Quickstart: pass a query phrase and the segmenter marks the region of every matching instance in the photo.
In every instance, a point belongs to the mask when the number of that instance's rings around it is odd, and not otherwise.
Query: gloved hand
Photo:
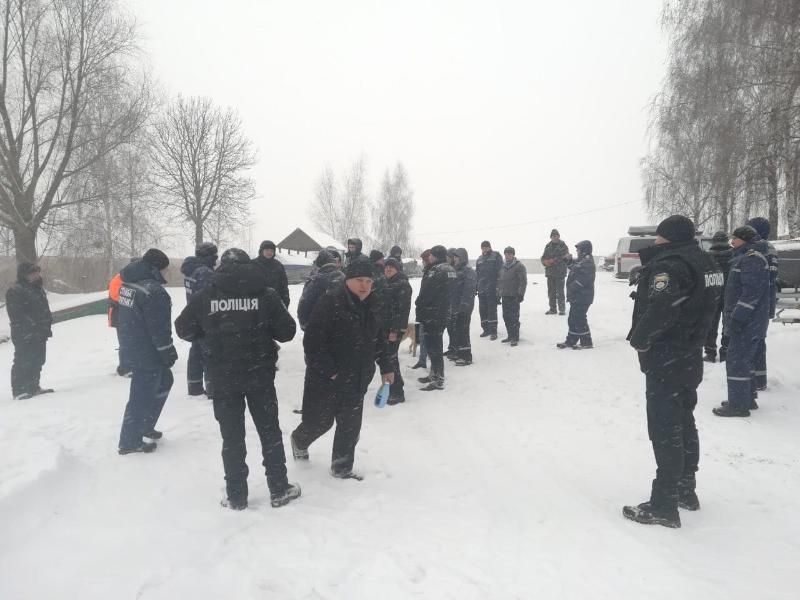
[[[174,346],[175,345],[171,345],[163,350],[159,350],[162,360],[167,367],[170,368],[174,365],[177,360],[178,356],[177,351]]]

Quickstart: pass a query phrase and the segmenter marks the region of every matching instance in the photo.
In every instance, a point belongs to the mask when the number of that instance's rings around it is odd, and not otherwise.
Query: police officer
[[[265,240],[260,244],[259,251],[259,256],[252,261],[262,268],[267,278],[267,286],[275,290],[283,302],[285,306],[289,307],[290,301],[290,297],[288,285],[288,280],[284,265],[275,257],[276,247],[275,243],[269,240]]]
[[[728,354],[726,360],[728,402],[712,410],[714,414],[721,417],[745,417],[750,415],[750,409],[758,408],[755,400],[756,394],[754,375],[756,356],[766,334],[771,306],[770,276],[767,243],[761,239],[751,226],[742,226],[733,232],[732,242],[734,255],[727,285],[725,289],[724,330],[729,340]]]
[[[341,258],[336,250],[323,249],[319,251],[318,255],[314,261],[316,272],[305,284],[297,309],[297,314],[300,327],[304,330],[311,316],[313,309],[317,302],[329,289],[338,284],[343,284],[345,274],[340,270]]]
[[[587,317],[588,310],[594,299],[596,267],[592,253],[592,245],[590,241],[586,240],[576,243],[577,259],[570,262],[566,285],[567,301],[571,304],[568,319],[568,332],[565,342],[557,344],[557,348],[589,349],[593,348],[593,343]]]
[[[11,339],[14,346],[14,356],[11,374],[12,395],[16,400],[28,399],[36,395],[52,392],[52,389],[44,389],[40,387],[41,370],[46,360],[46,340],[52,336],[52,316],[44,289],[40,266],[31,263],[23,262],[17,266],[17,282],[6,291],[6,308],[9,316]]]
[[[769,295],[770,303],[769,320],[774,319],[776,310],[778,286],[777,287],[778,265],[778,255],[776,249],[769,240],[771,226],[768,220],[762,217],[756,217],[749,220],[747,224],[755,229],[762,241],[766,242],[766,257],[769,264],[770,278],[770,288]],[[764,391],[767,387],[766,335],[759,343],[754,360],[754,384],[757,391]]]
[[[210,286],[194,295],[175,322],[176,332],[183,339],[194,342],[202,339],[207,347],[209,376],[215,391],[213,398],[215,417],[218,421],[222,438],[222,453],[227,496],[222,505],[235,510],[242,510],[248,506],[248,494],[244,410],[248,407],[261,442],[263,462],[273,507],[281,507],[301,495],[300,486],[288,483],[285,454],[278,416],[278,403],[274,383],[278,349],[276,342],[285,342],[295,338],[296,326],[277,292],[268,286],[264,272],[254,264],[243,250],[232,248],[223,253],[220,266],[211,278]]]
[[[455,336],[454,347],[456,355],[455,366],[467,366],[472,364],[473,358],[471,347],[470,334],[471,316],[474,309],[474,302],[477,289],[477,277],[475,272],[469,264],[468,253],[465,248],[457,248],[454,252],[454,267],[457,273],[457,294],[451,305],[452,320],[454,324],[453,331]]]
[[[422,391],[444,390],[444,370],[443,333],[449,320],[451,288],[457,277],[455,270],[447,262],[447,249],[440,244],[431,248],[429,259],[431,266],[422,279],[420,290],[416,299],[416,319],[422,326],[431,366],[430,375],[417,379],[421,383],[426,384]]]
[[[194,256],[187,257],[181,266],[181,271],[184,276],[184,286],[188,303],[194,295],[206,288],[209,284],[218,258],[218,249],[216,245],[210,242],[203,242],[196,247]],[[203,340],[192,341],[187,364],[187,375],[188,395],[193,396],[198,396],[206,394],[211,398],[211,392],[206,371]]]
[[[697,402],[697,388],[703,377],[702,349],[723,283],[723,277],[710,257],[701,250],[695,239],[695,228],[692,220],[675,214],[658,225],[656,245],[640,250],[642,269],[639,278],[633,314],[633,324],[627,340],[638,353],[640,367],[646,378],[647,423],[657,466],[656,477],[652,484],[650,500],[636,506],[624,506],[623,513],[625,517],[640,523],[680,527],[678,506],[690,510],[699,510],[699,501],[695,492],[695,479],[699,458],[699,442],[693,412]]]
[[[334,288],[317,302],[306,328],[303,342],[306,361],[306,370],[301,423],[290,436],[295,460],[308,460],[310,445],[336,424],[330,472],[333,477],[344,479],[361,479],[360,475],[353,472],[355,448],[359,440],[362,422],[364,396],[375,373],[375,363],[379,365],[383,383],[394,383],[393,367],[386,352],[386,340],[372,302],[372,288],[373,266],[366,258],[352,260],[347,267],[345,285]]]
[[[127,265],[121,272],[122,282],[119,298],[119,333],[121,349],[132,370],[129,399],[126,406],[119,441],[119,454],[123,455],[135,452],[152,452],[157,448],[155,441],[163,436],[155,427],[174,381],[171,369],[178,357],[171,334],[171,299],[164,287],[166,281],[164,277],[170,259],[159,249],[149,249],[139,261]],[[149,438],[151,442],[144,442],[142,438]]]
[[[497,291],[498,280],[503,264],[503,259],[499,252],[493,250],[490,241],[482,241],[481,246],[481,254],[476,261],[477,289],[479,305],[479,314],[483,331],[480,337],[488,337],[492,340],[497,340],[497,307],[499,299]]]
[[[385,317],[384,328],[387,339],[387,353],[392,363],[394,374],[394,382],[391,387],[390,396],[387,403],[393,405],[404,402],[404,382],[400,371],[398,355],[399,347],[407,328],[411,304],[412,290],[407,277],[401,270],[401,264],[396,258],[390,258],[385,261],[384,270],[386,282],[386,290],[384,298],[384,313]]]
[[[723,274],[725,281],[727,282],[733,250],[729,243],[729,236],[723,231],[717,231],[712,238],[712,244],[708,251],[716,263],[718,268]],[[717,339],[719,332],[719,326],[724,305],[724,293],[723,293],[714,315],[705,346],[705,354],[704,361],[714,363],[717,356]],[[724,362],[727,355],[728,340],[724,332],[720,339],[719,356],[720,362]]]

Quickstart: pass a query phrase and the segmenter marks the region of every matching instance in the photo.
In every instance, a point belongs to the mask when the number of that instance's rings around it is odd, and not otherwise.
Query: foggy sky
[[[417,204],[414,236],[419,245],[465,246],[474,257],[483,238],[491,240],[495,248],[514,245],[519,256],[539,256],[553,226],[571,246],[583,238],[594,241],[596,255],[611,252],[629,225],[648,223],[643,211],[639,161],[646,149],[647,106],[664,75],[665,48],[659,27],[660,0],[574,0],[570,2],[366,1],[130,0],[128,8],[137,18],[154,75],[168,94],[202,95],[240,111],[247,133],[258,149],[259,164],[252,173],[260,196],[253,207],[253,243],[268,238],[278,241],[298,225],[309,224],[308,209],[319,173],[329,163],[338,175],[358,156],[366,156],[371,194],[375,195],[384,170],[401,160],[407,168]],[[622,203],[627,205],[575,217],[570,215]]]

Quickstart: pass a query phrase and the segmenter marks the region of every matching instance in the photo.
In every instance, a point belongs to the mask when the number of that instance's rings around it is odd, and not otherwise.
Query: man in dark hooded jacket
[[[324,249],[319,251],[314,263],[317,272],[305,283],[297,310],[297,314],[300,327],[304,330],[310,318],[317,301],[329,290],[336,285],[344,283],[344,274],[337,266],[338,253],[334,250],[328,250]]]
[[[188,303],[194,295],[206,288],[209,284],[218,258],[218,250],[216,245],[210,242],[203,242],[196,247],[194,256],[190,256],[185,259],[181,267],[181,271],[184,276],[184,285]],[[188,394],[192,396],[207,394],[211,398],[211,392],[205,366],[204,345],[202,339],[192,342],[187,363],[187,376]]]
[[[468,253],[465,248],[457,248],[454,252],[454,267],[458,276],[456,282],[457,295],[451,303],[451,315],[454,325],[453,330],[455,335],[454,346],[456,354],[455,365],[460,366],[467,366],[472,364],[473,358],[471,349],[470,332],[471,316],[474,309],[474,302],[477,289],[477,277],[475,272],[469,264]]]
[[[430,249],[431,268],[424,275],[416,301],[416,321],[422,325],[425,341],[431,364],[431,370],[429,376],[417,379],[421,383],[426,384],[422,391],[444,390],[444,369],[443,334],[449,318],[451,295],[451,288],[457,277],[455,270],[447,263],[447,249],[443,246],[437,245]]]
[[[569,251],[567,245],[560,237],[558,230],[552,229],[550,239],[544,249],[541,261],[545,268],[545,273],[547,280],[549,304],[549,309],[545,314],[552,315],[556,314],[565,315],[565,278],[567,274],[567,267],[569,256]]]
[[[568,332],[565,342],[557,344],[557,348],[589,349],[593,348],[593,343],[587,317],[589,308],[593,302],[596,270],[596,266],[592,252],[592,245],[590,241],[586,240],[576,243],[577,259],[570,262],[566,286],[567,302],[571,303],[568,319]]]
[[[310,445],[329,430],[336,422],[331,463],[331,476],[342,479],[361,478],[353,470],[355,448],[359,439],[362,422],[364,396],[374,375],[376,362],[380,368],[383,382],[392,384],[394,380],[393,367],[386,353],[386,340],[373,306],[371,295],[373,270],[369,260],[363,259],[352,261],[347,267],[345,284],[334,288],[317,302],[305,331],[303,342],[306,361],[306,370],[301,423],[291,435],[293,454],[296,460],[307,460]]]
[[[163,436],[155,427],[174,381],[171,369],[178,357],[171,334],[171,299],[164,287],[165,282],[164,275],[170,261],[163,252],[157,249],[149,249],[141,260],[128,265],[121,272],[123,283],[120,289],[119,304],[119,334],[121,346],[132,369],[129,399],[126,406],[119,441],[119,453],[150,452],[156,449],[156,442],[143,442],[143,436],[155,441]]]
[[[345,254],[345,267],[349,265],[353,261],[363,257],[362,251],[363,243],[361,239],[357,238],[352,238],[347,240],[347,250]]]
[[[402,257],[403,251],[401,247],[397,245],[393,245],[389,253],[389,258],[393,258],[399,263],[399,269],[402,273],[403,269],[403,262]]]
[[[481,254],[476,261],[477,289],[479,304],[479,313],[483,332],[480,337],[488,337],[492,340],[497,340],[497,325],[498,321],[497,308],[499,298],[497,290],[498,280],[503,267],[503,258],[498,251],[493,251],[489,240],[481,243]]]
[[[277,342],[287,342],[295,337],[296,325],[276,291],[268,287],[265,273],[254,264],[243,250],[232,248],[223,253],[221,264],[213,276],[209,287],[194,296],[175,322],[176,332],[183,339],[191,341],[204,340],[208,353],[208,370],[214,389],[214,413],[220,428],[227,497],[222,504],[237,511],[248,506],[248,493],[244,410],[248,407],[261,442],[263,460],[272,506],[279,507],[300,496],[300,487],[288,482],[284,447],[279,423],[278,404],[274,383],[278,353]]]
[[[769,298],[770,302],[769,319],[775,318],[778,288],[777,284],[778,268],[778,255],[776,249],[769,240],[771,226],[768,220],[762,217],[756,217],[749,220],[747,224],[755,229],[762,241],[766,242],[766,257],[769,264],[770,280]],[[760,341],[754,359],[754,383],[756,390],[761,391],[767,389],[767,378],[766,335]]]
[[[732,242],[734,253],[729,276],[725,291],[725,304],[723,314],[723,328],[729,340],[728,355],[726,359],[728,402],[713,410],[714,414],[721,417],[745,417],[750,415],[750,410],[758,407],[755,400],[756,394],[754,374],[756,357],[767,331],[771,306],[770,274],[767,243],[761,239],[751,226],[742,226],[733,231]]]
[[[392,405],[404,402],[404,383],[400,369],[398,354],[399,347],[407,328],[411,304],[412,290],[407,277],[401,270],[401,265],[397,259],[390,258],[385,261],[384,269],[386,281],[386,289],[384,299],[384,328],[387,339],[387,353],[392,363],[394,375],[394,382],[391,387],[390,397],[387,403]]]
[[[288,285],[288,280],[284,266],[275,256],[276,246],[271,240],[265,240],[260,244],[259,251],[259,256],[252,261],[262,268],[267,278],[267,286],[275,290],[287,308],[290,304],[290,297]]]
[[[723,275],[725,282],[727,282],[733,250],[729,243],[728,235],[723,231],[717,231],[712,238],[712,244],[708,251],[715,262],[719,270]],[[705,345],[705,355],[704,360],[712,363],[716,361],[717,353],[717,342],[720,321],[724,304],[724,292],[720,297],[719,303],[713,319]],[[727,337],[724,332],[720,339],[719,354],[720,363],[726,360],[728,341]]]
[[[11,372],[12,395],[16,399],[27,399],[39,394],[52,392],[52,389],[44,389],[40,387],[40,378],[41,370],[46,360],[46,347],[47,339],[52,336],[52,317],[43,285],[40,267],[31,263],[23,262],[17,266],[17,282],[6,291],[6,308],[9,316],[11,339],[14,346],[14,357]]]
[[[697,389],[703,377],[702,349],[723,285],[723,277],[708,254],[703,252],[695,239],[695,224],[685,216],[674,215],[659,223],[655,245],[639,251],[642,267],[638,281],[631,328],[628,338],[631,346],[637,351],[641,370],[646,375],[646,403],[648,430],[657,466],[649,502],[623,507],[623,516],[636,522],[680,528],[679,506],[688,510],[697,510],[700,506],[695,490],[699,456],[699,441],[693,412],[697,403]]]

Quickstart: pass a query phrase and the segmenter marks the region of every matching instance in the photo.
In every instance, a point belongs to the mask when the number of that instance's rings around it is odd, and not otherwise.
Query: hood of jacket
[[[734,255],[739,256],[751,250],[754,250],[760,253],[766,257],[769,250],[768,242],[760,238],[756,238],[734,250]]]
[[[452,254],[459,259],[459,263],[458,268],[461,269],[469,264],[468,251],[464,248],[458,248],[453,250]]]
[[[255,296],[267,289],[267,277],[261,267],[254,263],[227,262],[222,264],[214,273],[210,284],[226,294],[243,294],[249,296]]]
[[[167,282],[156,267],[142,260],[138,260],[129,264],[122,269],[120,273],[123,282],[130,283],[134,283],[147,280],[154,280],[162,284]]]
[[[204,266],[209,268],[213,268],[214,261],[213,260],[214,257],[205,257],[187,256],[181,266],[180,271],[184,276],[189,277],[199,268]]]
[[[695,239],[683,242],[674,242],[658,245],[648,246],[639,251],[640,260],[643,266],[646,265],[658,256],[669,251],[680,250],[686,247],[696,246],[700,248]]]
[[[27,278],[28,275],[40,269],[36,264],[28,262],[21,262],[17,267],[17,282],[24,284],[28,283]]]
[[[362,240],[358,238],[352,238],[347,240],[347,245],[354,245],[356,249],[354,254],[358,254],[362,252],[363,244]],[[349,254],[349,247],[348,252]]]

